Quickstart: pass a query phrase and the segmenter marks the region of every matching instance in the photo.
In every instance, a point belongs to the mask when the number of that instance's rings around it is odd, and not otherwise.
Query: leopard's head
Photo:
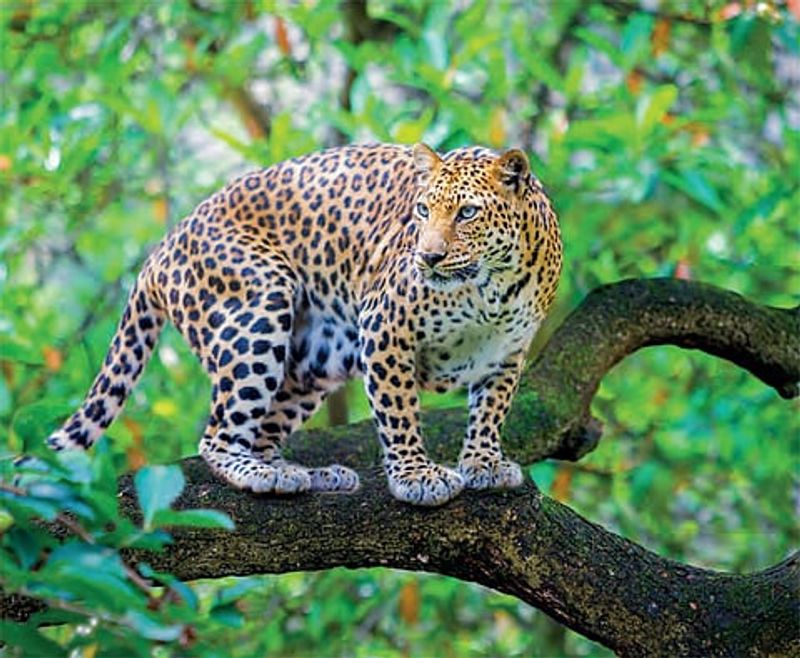
[[[516,148],[499,155],[485,149],[459,149],[441,157],[424,144],[418,144],[412,149],[419,187],[413,211],[419,226],[414,262],[417,272],[429,283],[436,286],[448,286],[469,280],[484,281],[494,272],[513,267],[523,223],[531,221],[535,209],[530,200],[530,167],[526,155]]]

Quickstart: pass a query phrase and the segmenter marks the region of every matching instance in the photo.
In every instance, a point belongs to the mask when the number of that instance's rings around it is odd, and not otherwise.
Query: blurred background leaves
[[[566,250],[564,275],[549,330],[595,286],[628,277],[674,276],[711,282],[770,305],[795,306],[800,302],[800,6],[796,0],[640,0],[489,2],[201,0],[144,1],[8,0],[0,9],[0,80],[3,84],[0,129],[0,439],[5,455],[39,450],[43,437],[81,400],[105,354],[127,291],[147,250],[206,195],[237,174],[312,150],[350,141],[425,141],[442,151],[468,143],[525,148],[560,213]],[[747,571],[776,562],[797,544],[799,409],[730,364],[673,348],[654,348],[625,359],[604,381],[593,408],[606,424],[606,441],[579,464],[540,463],[530,469],[540,487],[600,523],[667,556],[709,567]],[[147,612],[146,598],[132,599],[128,624],[89,623],[84,616],[42,634],[20,625],[21,644],[87,656],[148,653],[155,638],[164,641],[154,655],[250,656],[391,655],[608,655],[600,648],[509,598],[445,578],[374,570],[202,582],[182,596],[192,613]],[[168,462],[193,452],[207,413],[208,381],[175,332],[168,330],[122,417],[110,428],[106,474]],[[360,419],[369,415],[358,382],[352,382],[311,424]],[[5,552],[23,571],[31,567],[17,555],[31,523],[13,510],[0,518]],[[103,480],[66,475],[51,464],[49,474],[63,484],[53,499],[77,504]],[[424,398],[429,406],[464,403],[457,395]],[[107,541],[113,555],[121,538]]]

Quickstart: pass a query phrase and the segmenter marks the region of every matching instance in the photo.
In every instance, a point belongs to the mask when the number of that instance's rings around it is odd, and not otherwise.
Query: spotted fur
[[[138,277],[104,363],[82,407],[47,440],[53,448],[89,447],[116,417],[141,372],[167,319],[176,326],[206,369],[213,383],[210,417],[200,442],[200,452],[217,475],[238,488],[256,492],[351,491],[359,485],[356,473],[340,465],[310,469],[284,460],[279,449],[327,395],[350,377],[363,376],[379,434],[390,490],[400,501],[438,506],[467,488],[514,487],[523,481],[519,466],[503,457],[498,436],[531,340],[554,297],[561,269],[561,241],[556,217],[524,154],[514,149],[500,156],[483,148],[461,148],[440,157],[426,146],[344,146],[290,160],[242,177],[202,203],[167,236],[147,259]],[[426,454],[419,425],[419,388],[444,391],[461,386],[469,387],[469,426],[456,470],[433,463]]]

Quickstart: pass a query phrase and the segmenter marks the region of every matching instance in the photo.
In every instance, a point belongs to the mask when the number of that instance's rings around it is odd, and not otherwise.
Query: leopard
[[[562,242],[557,215],[525,152],[516,148],[500,152],[481,146],[463,146],[441,154],[421,143],[346,145],[303,155],[243,175],[203,201],[171,230],[143,261],[102,365],[81,406],[46,441],[55,450],[89,448],[118,415],[141,374],[167,321],[173,323],[207,372],[212,385],[209,417],[198,450],[215,475],[234,487],[257,494],[350,493],[359,487],[359,474],[343,464],[308,468],[281,456],[288,439],[316,412],[327,396],[351,378],[362,378],[377,431],[390,493],[401,502],[439,507],[465,490],[516,488],[525,481],[520,464],[506,458],[501,446],[501,428],[518,385],[530,344],[553,302],[562,268]],[[426,453],[420,422],[420,391],[466,390],[469,421],[456,466],[435,463]]]

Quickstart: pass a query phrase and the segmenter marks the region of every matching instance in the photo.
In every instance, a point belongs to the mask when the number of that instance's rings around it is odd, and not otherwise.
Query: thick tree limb
[[[293,498],[255,497],[238,493],[215,480],[198,458],[183,461],[188,486],[178,505],[185,508],[212,507],[229,513],[236,523],[235,533],[180,530],[171,549],[159,556],[146,555],[147,561],[159,570],[167,570],[185,579],[325,569],[340,566],[353,568],[383,566],[444,574],[481,584],[515,596],[539,608],[570,628],[627,656],[765,655],[800,651],[798,632],[798,580],[800,576],[800,553],[761,573],[739,577],[685,566],[660,557],[589,522],[556,501],[541,495],[532,483],[514,492],[466,494],[439,510],[412,508],[390,498],[382,474],[375,467],[362,476],[362,488],[354,495],[306,495]],[[123,482],[123,502],[128,513],[136,514],[130,477]],[[314,443],[329,439],[324,431],[303,437]]]
[[[299,434],[293,441],[293,457],[306,464],[321,465],[336,460],[360,469],[363,487],[351,496],[304,495],[290,498],[256,497],[235,491],[215,480],[197,457],[182,462],[188,483],[179,507],[212,507],[228,512],[237,524],[234,532],[176,529],[174,545],[163,554],[141,556],[155,568],[188,579],[348,567],[385,566],[450,575],[517,596],[578,632],[626,656],[793,655],[800,653],[800,552],[765,571],[749,575],[725,574],[683,565],[658,556],[583,519],[568,508],[540,494],[532,483],[512,492],[467,493],[440,509],[417,509],[391,500],[377,462],[377,448],[370,422]],[[626,355],[644,346],[668,343],[707,351],[744,367],[787,398],[798,394],[800,375],[800,312],[757,306],[739,296],[707,285],[670,280],[626,281],[594,291],[564,323],[529,369],[507,426],[507,453],[524,462],[551,456],[579,457],[597,444],[601,429],[588,410],[602,375]],[[436,459],[454,460],[460,443],[465,412],[453,410],[426,415],[426,439]],[[125,515],[138,516],[131,477],[121,480],[121,502]],[[2,613],[21,612],[20,602],[0,601]]]
[[[670,344],[689,349],[697,349],[730,361],[750,372],[787,399],[800,395],[800,308],[782,309],[758,305],[735,293],[706,284],[672,279],[626,280],[595,289],[564,322],[529,368],[505,425],[505,445],[519,461],[532,462],[549,457],[576,460],[594,448],[600,437],[602,424],[590,414],[590,404],[601,380],[609,370],[626,356],[643,347]]]

